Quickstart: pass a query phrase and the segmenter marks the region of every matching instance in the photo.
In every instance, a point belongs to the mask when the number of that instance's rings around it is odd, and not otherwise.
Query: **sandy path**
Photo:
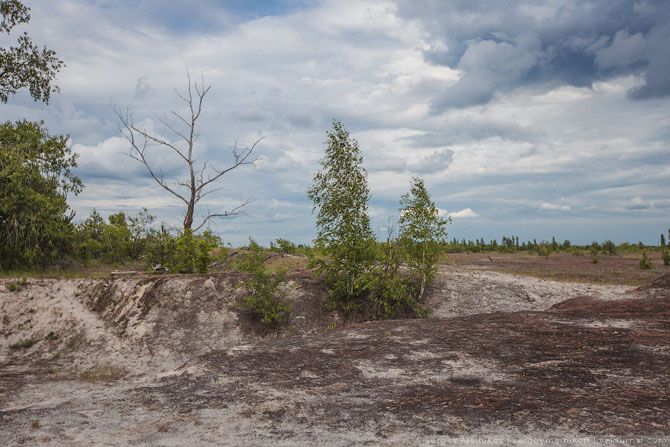
[[[539,311],[546,310],[556,303],[579,296],[589,296],[603,300],[621,299],[632,291],[635,287],[616,285],[598,285],[582,283],[562,282],[518,275],[482,270],[445,267],[438,274],[428,298],[428,307],[433,309],[432,318],[443,318],[493,312],[512,312],[528,310]]]

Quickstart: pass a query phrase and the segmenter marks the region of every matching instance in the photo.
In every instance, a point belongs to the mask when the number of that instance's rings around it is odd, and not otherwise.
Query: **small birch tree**
[[[400,201],[401,208],[399,221],[400,231],[399,235],[405,249],[409,267],[420,279],[420,287],[418,301],[422,299],[426,286],[433,278],[437,270],[437,265],[441,252],[441,243],[447,236],[445,227],[450,222],[450,218],[445,219],[440,216],[439,212],[426,189],[422,179],[414,177],[412,181],[410,193],[403,195]]]
[[[374,237],[367,212],[369,193],[366,170],[362,166],[362,156],[356,140],[351,137],[340,121],[334,121],[332,130],[328,131],[326,153],[321,162],[321,170],[315,174],[312,185],[308,191],[308,196],[313,202],[313,212],[317,210],[317,237],[314,244],[325,249],[328,259],[319,262],[320,271],[326,271],[326,280],[331,289],[332,297],[344,310],[353,310],[353,302],[365,289],[364,283],[361,279],[374,263]]]

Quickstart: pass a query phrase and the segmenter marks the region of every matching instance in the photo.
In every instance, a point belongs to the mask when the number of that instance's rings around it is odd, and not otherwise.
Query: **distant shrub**
[[[570,252],[571,252],[573,256],[583,256],[584,254],[584,252],[582,248],[578,246],[571,246],[570,248]]]
[[[592,256],[592,262],[593,264],[597,264],[599,262],[599,258],[596,256]]]
[[[229,249],[226,247],[221,246],[221,247],[214,248],[211,253],[212,253],[212,260],[216,262],[217,264],[221,265],[225,264],[228,259],[229,253]]]
[[[609,256],[613,256],[617,254],[616,249],[616,245],[609,239],[602,243],[602,250],[608,254]]]
[[[647,256],[646,252],[643,252],[643,257],[640,261],[639,266],[640,269],[652,269],[652,264],[651,259]]]
[[[276,252],[288,254],[296,254],[296,245],[290,241],[282,238],[279,238],[275,240],[276,244],[271,242],[270,245],[270,249]]]
[[[550,252],[549,247],[546,245],[539,245],[535,247],[535,251],[538,256],[542,256],[546,259],[548,259]]]
[[[664,248],[662,251],[662,259],[665,267],[666,266],[670,266],[670,251]]]
[[[243,309],[247,310],[265,326],[272,329],[277,329],[288,324],[290,320],[291,305],[285,302],[283,294],[279,290],[280,284],[286,280],[286,271],[283,270],[274,275],[266,271],[264,263],[266,258],[263,248],[250,238],[249,253],[244,260],[239,262],[236,266],[242,271],[248,273],[248,278],[242,283],[248,292],[241,305]]]

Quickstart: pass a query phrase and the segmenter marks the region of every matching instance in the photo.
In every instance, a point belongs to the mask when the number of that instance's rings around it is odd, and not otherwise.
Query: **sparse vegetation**
[[[9,345],[10,352],[11,351],[13,351],[21,349],[29,349],[38,342],[37,341],[36,339],[30,338],[18,343],[12,344]]]
[[[264,326],[273,329],[278,329],[290,322],[291,305],[285,302],[284,295],[280,290],[280,286],[286,279],[286,271],[281,271],[274,274],[267,272],[264,264],[266,257],[263,248],[250,238],[249,251],[244,259],[236,265],[241,271],[246,272],[248,276],[243,283],[248,292],[241,304],[242,308],[246,310]]]
[[[11,281],[7,282],[6,286],[9,291],[11,292],[15,292],[19,291],[28,284],[27,278],[28,277],[24,275],[20,280]]]
[[[644,253],[643,251],[643,256],[639,264],[639,268],[644,270],[645,269],[652,269],[652,262],[650,258],[647,255],[646,250]]]
[[[98,382],[106,382],[115,381],[123,377],[127,372],[122,368],[117,367],[113,366],[99,366],[82,372],[80,374],[80,379],[89,382],[93,383]]]

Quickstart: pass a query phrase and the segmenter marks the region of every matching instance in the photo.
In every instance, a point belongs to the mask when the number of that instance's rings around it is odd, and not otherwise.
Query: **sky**
[[[670,3],[663,0],[379,0],[164,1],[154,0],[26,0],[33,18],[0,42],[5,47],[26,30],[37,44],[54,49],[67,66],[56,77],[60,90],[47,105],[33,101],[24,91],[0,107],[0,120],[43,120],[52,134],[68,134],[86,190],[69,200],[79,222],[95,208],[104,216],[121,211],[133,215],[144,207],[160,221],[179,227],[185,209],[151,179],[144,166],[129,157],[130,147],[122,135],[114,108],[131,111],[137,125],[176,145],[180,139],[160,123],[163,117],[187,112],[177,93],[188,93],[187,71],[194,82],[210,86],[199,121],[196,159],[223,168],[232,162],[231,148],[247,146],[264,137],[255,150],[255,166],[242,166],[222,177],[217,191],[204,198],[195,223],[206,213],[230,209],[249,199],[243,215],[216,220],[209,228],[234,246],[245,244],[249,236],[266,245],[277,237],[308,244],[316,237],[315,220],[306,192],[323,158],[327,131],[339,119],[360,145],[372,195],[369,208],[373,230],[383,236],[389,221],[397,219],[400,196],[409,190],[411,177],[421,177],[437,206],[452,218],[448,238],[466,239],[517,236],[522,240],[567,239],[580,244],[606,240],[654,243],[670,228]],[[150,147],[150,160],[173,186],[185,177],[185,164],[159,147]]]

